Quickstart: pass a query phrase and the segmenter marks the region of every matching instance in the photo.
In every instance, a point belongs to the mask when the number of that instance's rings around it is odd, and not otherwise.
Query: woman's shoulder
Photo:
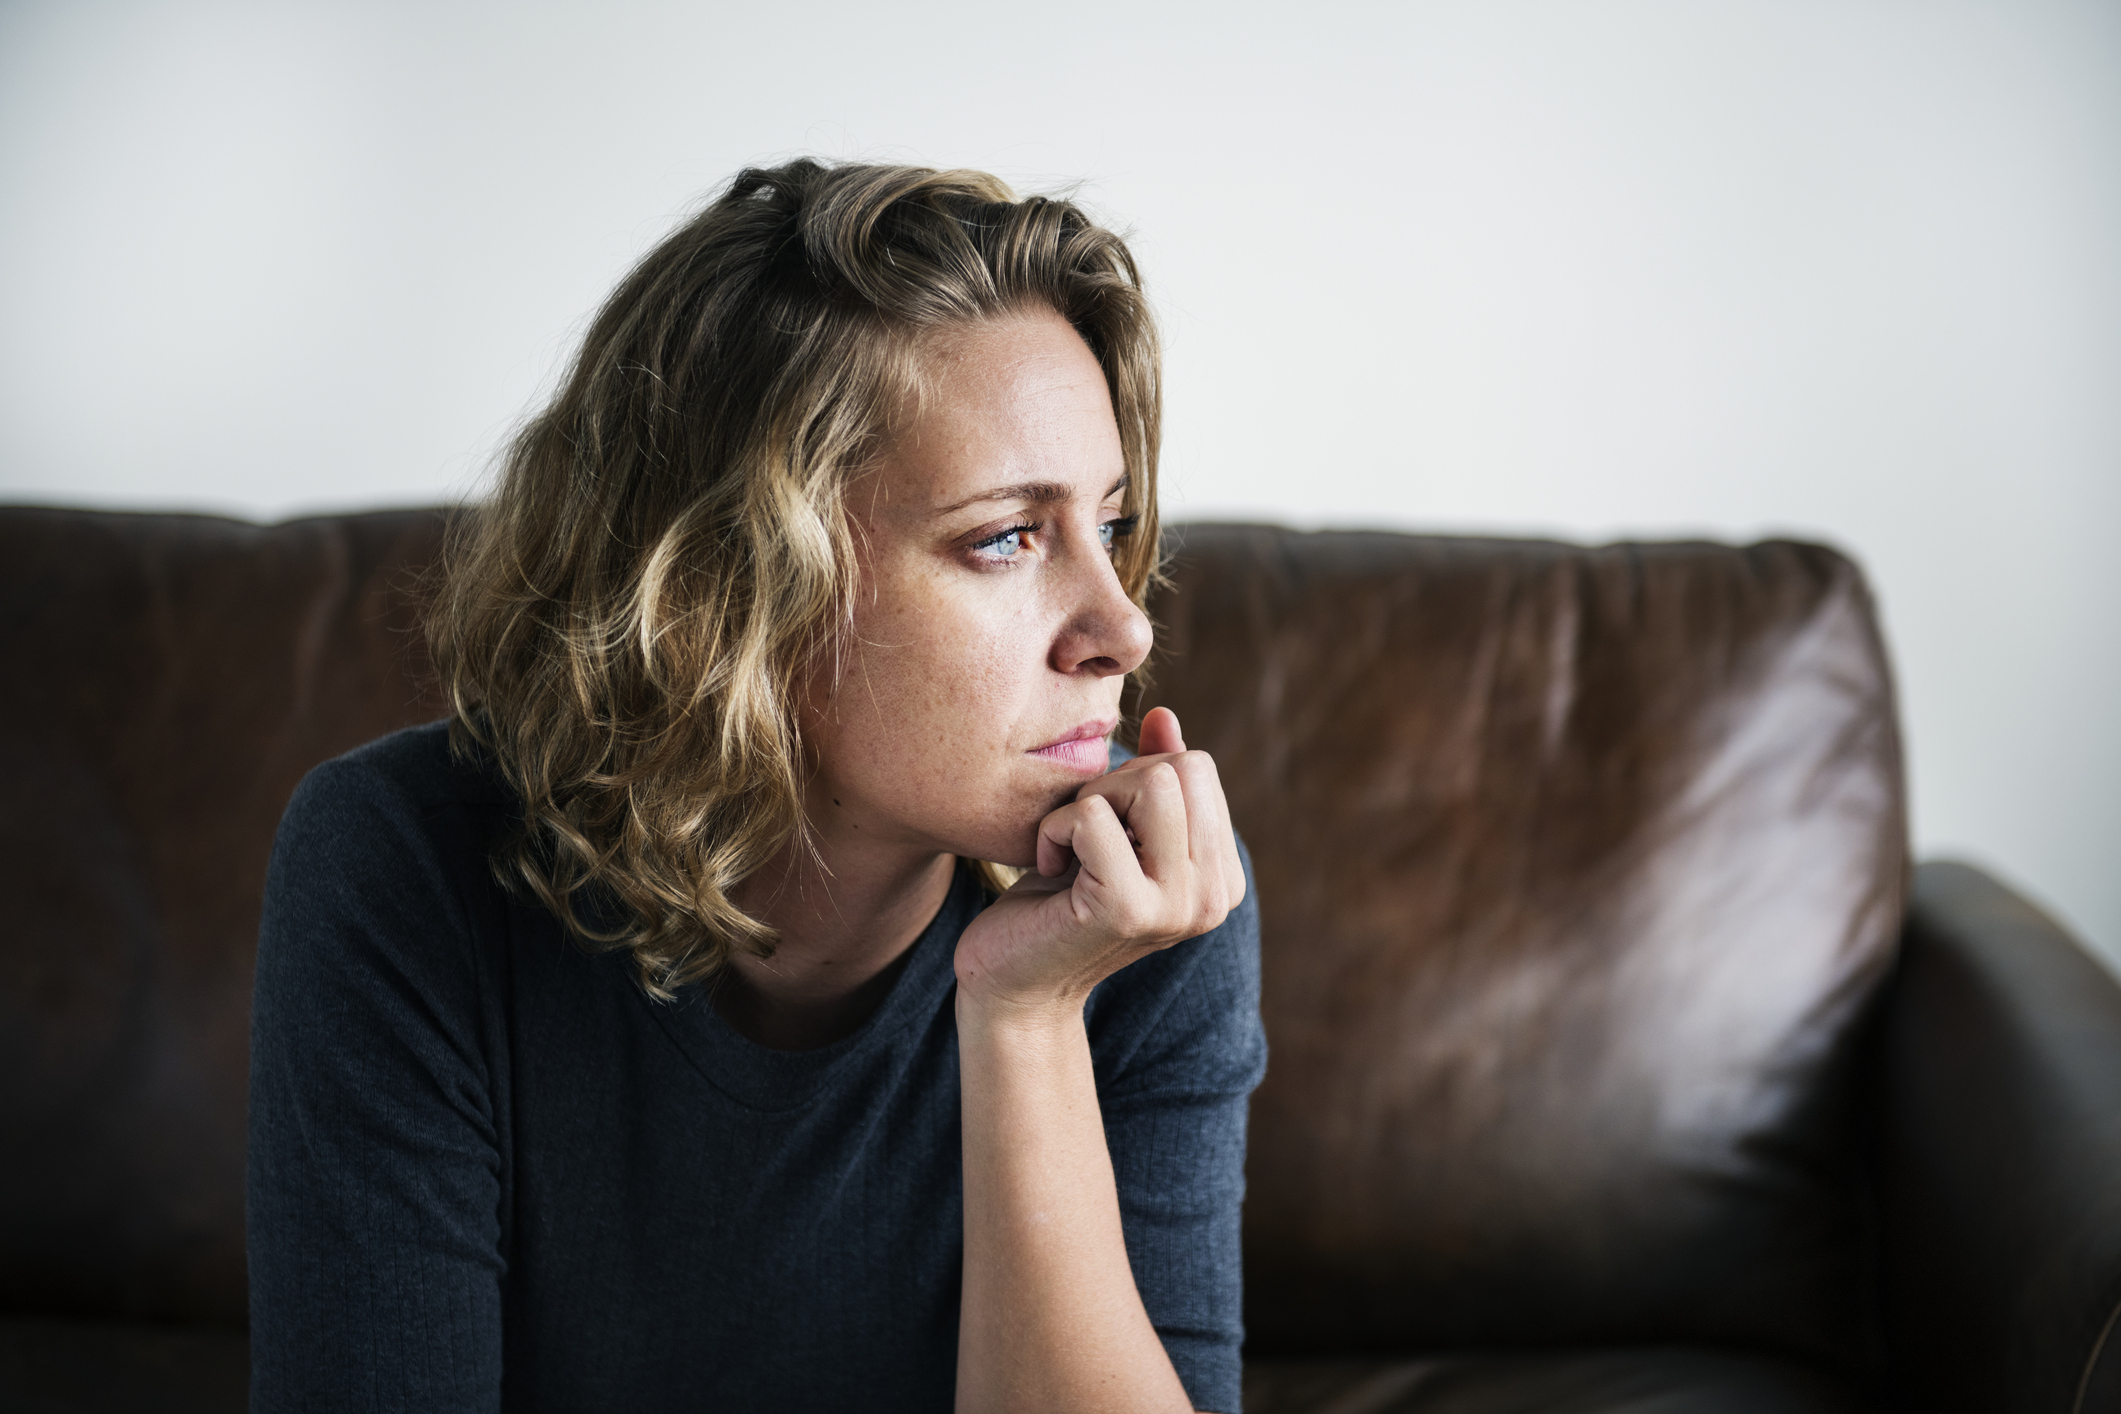
[[[263,1180],[275,1193],[282,1232],[300,1224],[292,1212],[316,1192],[374,1194],[392,1179],[371,1145],[382,1143],[396,1163],[414,1153],[433,1175],[494,1134],[488,1087],[497,1052],[492,1041],[506,937],[493,904],[500,889],[480,851],[492,823],[457,807],[495,796],[450,751],[445,723],[393,733],[315,767],[296,790],[276,835],[261,912],[252,1011],[252,1193]],[[466,1142],[458,1123],[469,1119],[474,1138]]]
[[[290,800],[289,815],[330,815],[351,811],[423,814],[454,807],[508,807],[513,801],[510,793],[477,747],[454,744],[448,719],[397,730],[320,764],[307,774]]]
[[[425,914],[428,927],[452,915],[462,918],[467,893],[486,889],[492,880],[488,859],[497,834],[514,815],[513,796],[477,755],[453,748],[446,721],[396,731],[319,765],[307,774],[293,794],[276,834],[266,896],[267,933],[293,915],[313,923],[320,918],[381,920],[376,916],[413,909]]]

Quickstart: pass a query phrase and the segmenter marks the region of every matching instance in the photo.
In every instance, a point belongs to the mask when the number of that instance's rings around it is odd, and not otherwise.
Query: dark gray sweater
[[[642,994],[623,955],[593,956],[567,940],[549,913],[499,887],[487,861],[516,812],[506,788],[451,753],[441,724],[394,734],[316,769],[297,791],[278,833],[264,908],[255,999],[248,1199],[255,1410],[944,1411],[952,1403],[962,1243],[958,1062],[953,1017],[953,944],[985,899],[965,868],[878,1010],[854,1035],[813,1052],[773,1052],[736,1035],[699,994],[661,1005]],[[1086,1014],[1130,1257],[1142,1298],[1197,1408],[1236,1412],[1239,1393],[1239,1222],[1247,1096],[1262,1075],[1256,907],[1249,896],[1219,929],[1128,967],[1096,990]]]

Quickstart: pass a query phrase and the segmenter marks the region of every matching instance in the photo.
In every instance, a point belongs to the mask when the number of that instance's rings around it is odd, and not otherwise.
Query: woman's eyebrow
[[[1073,489],[1061,483],[1049,481],[1034,481],[990,489],[933,511],[934,516],[946,515],[974,504],[998,501],[1023,501],[1035,504],[1051,504],[1069,499]],[[1132,478],[1123,474],[1106,493],[1107,498],[1125,488]]]

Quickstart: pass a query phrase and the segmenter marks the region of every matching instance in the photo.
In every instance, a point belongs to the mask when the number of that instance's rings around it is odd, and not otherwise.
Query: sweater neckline
[[[823,1046],[798,1052],[765,1047],[739,1033],[722,1018],[703,986],[689,987],[676,1003],[659,1004],[641,996],[664,1031],[712,1087],[746,1108],[771,1112],[800,1108],[826,1090],[836,1073],[885,1048],[915,1018],[931,1015],[954,985],[954,951],[958,937],[985,905],[985,893],[974,869],[960,859],[942,906],[909,948],[898,976],[873,1013],[853,1032]]]

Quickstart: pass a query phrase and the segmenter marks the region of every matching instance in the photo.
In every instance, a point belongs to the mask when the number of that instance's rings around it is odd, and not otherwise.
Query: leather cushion
[[[439,511],[401,512],[256,526],[210,517],[0,509],[0,867],[10,917],[0,952],[0,1126],[9,1158],[0,1167],[0,1311],[240,1323],[246,1319],[243,1190],[251,973],[264,876],[273,832],[293,787],[312,765],[385,731],[438,715],[411,611],[414,572],[434,559],[443,523]]]
[[[1253,1104],[1245,1222],[1249,1353],[1284,1354],[1676,1341],[1798,1353],[1865,1368],[1873,1358],[1866,1234],[1854,1184],[1848,1065],[1858,1015],[1890,963],[1906,877],[1901,771],[1890,680],[1860,574],[1832,550],[1799,544],[1608,546],[1190,525],[1157,614],[1161,655],[1147,703],[1176,708],[1190,744],[1212,750],[1258,869],[1269,1073]]]

